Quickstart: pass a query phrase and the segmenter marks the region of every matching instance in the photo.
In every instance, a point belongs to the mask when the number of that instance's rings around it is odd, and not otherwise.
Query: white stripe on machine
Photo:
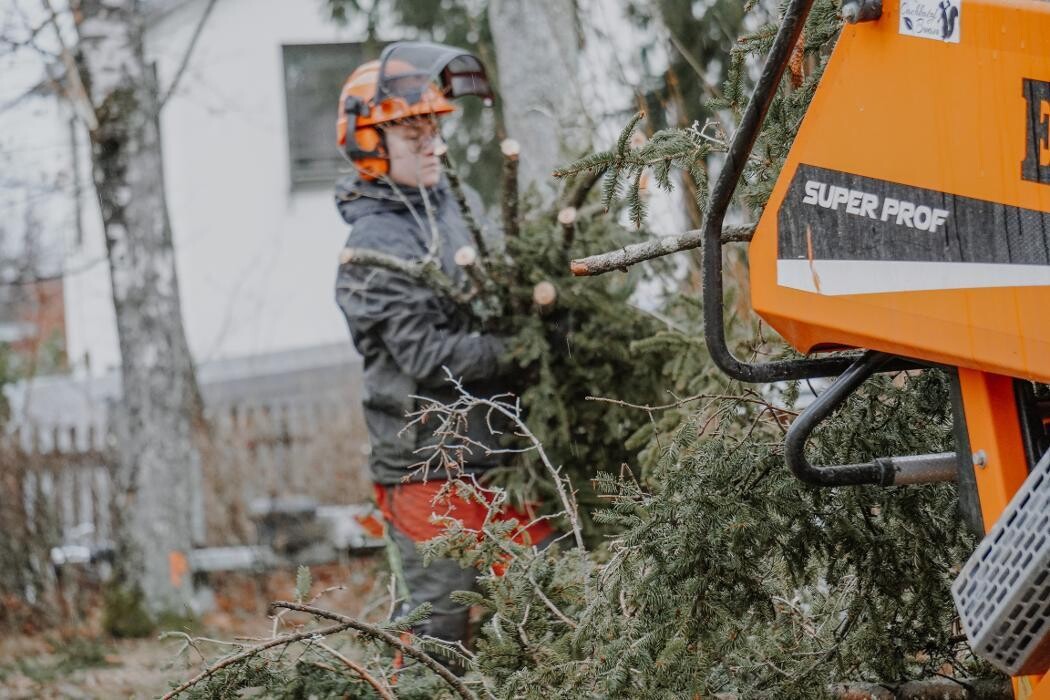
[[[986,263],[925,262],[794,259],[777,261],[777,282],[779,286],[832,296],[860,294],[978,288],[1050,286],[1050,266],[1038,265]]]

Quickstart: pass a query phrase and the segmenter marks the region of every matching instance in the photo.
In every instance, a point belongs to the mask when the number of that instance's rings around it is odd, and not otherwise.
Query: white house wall
[[[190,344],[198,360],[269,352],[348,339],[346,328],[333,300],[333,280],[346,229],[334,209],[331,186],[291,189],[289,173],[281,44],[361,41],[360,31],[341,29],[324,17],[323,2],[295,0],[219,0],[209,18],[177,90],[161,112],[166,184],[175,241],[183,311]],[[187,2],[151,26],[147,39],[149,53],[157,58],[161,85],[168,85],[206,3],[202,0]],[[332,96],[334,120],[337,96]]]

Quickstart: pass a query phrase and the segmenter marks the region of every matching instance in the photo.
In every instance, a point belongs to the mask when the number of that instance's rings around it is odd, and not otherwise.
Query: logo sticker
[[[960,43],[961,0],[901,0],[899,32],[903,35],[939,40],[952,43]]]
[[[1026,124],[1025,129],[1026,155],[1022,163],[1022,179],[1050,185],[1050,82],[1024,78],[1022,92],[1026,102]]]

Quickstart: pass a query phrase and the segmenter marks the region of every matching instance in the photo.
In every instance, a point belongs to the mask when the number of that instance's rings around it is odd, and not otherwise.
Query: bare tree
[[[72,26],[47,0],[43,0],[44,21],[27,29],[26,39],[4,42],[11,48],[37,50],[54,88],[70,102],[89,135],[93,183],[100,205],[121,356],[122,399],[112,420],[118,439],[118,463],[114,477],[118,533],[119,585],[141,592],[150,611],[187,609],[191,589],[187,558],[199,521],[200,453],[193,436],[201,413],[200,395],[182,320],[171,230],[165,195],[159,123],[161,94],[153,67],[145,61],[143,46],[145,18],[137,0],[71,0]]]
[[[165,197],[159,124],[160,95],[154,70],[145,61],[143,49],[144,22],[139,3],[134,0],[81,0],[76,24],[82,81],[97,123],[90,131],[94,183],[101,204],[122,362],[123,402],[119,412],[119,495],[125,535],[121,544],[128,584],[141,589],[150,610],[187,608],[191,589],[186,556],[193,543],[194,521],[200,478],[200,455],[193,439],[194,417],[201,415],[200,395],[182,320],[171,230]]]

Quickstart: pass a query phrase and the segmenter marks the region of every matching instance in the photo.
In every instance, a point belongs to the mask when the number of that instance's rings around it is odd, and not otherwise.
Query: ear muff
[[[344,104],[345,122],[341,120],[339,138],[344,145],[344,153],[354,164],[364,179],[375,179],[389,172],[389,162],[382,132],[373,126],[356,128],[358,116],[368,117],[370,113],[370,106],[358,97],[351,95],[346,97]]]
[[[348,139],[348,154],[362,176],[367,179],[374,179],[387,174],[389,170],[389,160],[384,137],[381,130],[374,127],[365,127],[355,131],[352,138]],[[354,154],[349,153],[353,150]]]

